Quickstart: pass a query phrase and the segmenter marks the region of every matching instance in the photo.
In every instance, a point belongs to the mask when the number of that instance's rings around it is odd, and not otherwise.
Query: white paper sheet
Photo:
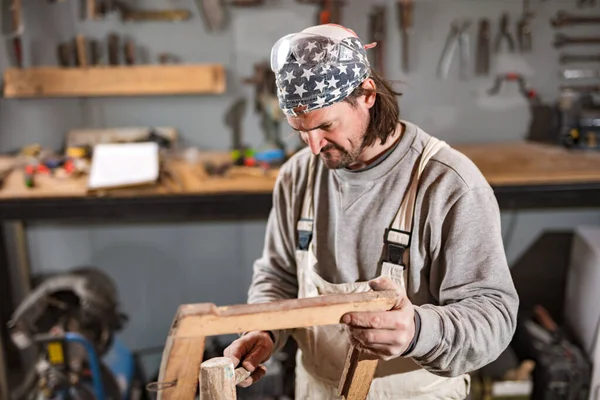
[[[145,142],[141,143],[105,144],[99,144],[94,147],[91,169],[88,184],[88,189],[96,189],[135,185],[154,182],[158,179],[159,169],[158,145],[153,142]]]

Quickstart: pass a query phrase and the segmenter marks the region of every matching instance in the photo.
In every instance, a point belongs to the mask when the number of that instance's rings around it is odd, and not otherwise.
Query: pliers
[[[503,40],[504,38],[507,43],[509,51],[513,52],[515,48],[515,43],[511,33],[510,32],[510,28],[509,24],[510,22],[508,13],[504,13],[501,18],[500,23],[500,29],[496,38],[495,45],[495,52],[499,52],[501,48]]]
[[[457,45],[459,45],[460,57],[459,61],[460,71],[460,78],[465,79],[467,75],[467,72],[470,55],[469,50],[469,36],[467,32],[468,29],[471,25],[471,21],[467,20],[464,21],[456,20],[451,24],[451,29],[446,41],[438,67],[438,76],[441,78],[445,78],[448,76],[449,70],[453,55]]]

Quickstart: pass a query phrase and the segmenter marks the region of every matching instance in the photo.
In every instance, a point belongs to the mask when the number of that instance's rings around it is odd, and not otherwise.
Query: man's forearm
[[[474,371],[494,361],[509,344],[516,328],[516,310],[519,302],[510,298],[503,301],[496,297],[477,296],[456,303],[443,306],[423,305],[414,309],[420,318],[420,333],[413,350],[404,355],[412,358],[430,372],[442,376],[456,376]]]

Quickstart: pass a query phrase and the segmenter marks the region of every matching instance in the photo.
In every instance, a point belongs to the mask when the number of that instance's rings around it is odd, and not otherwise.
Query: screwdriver
[[[412,0],[398,0],[397,7],[397,13],[399,26],[401,30],[402,44],[402,69],[406,74],[409,70],[409,38],[413,24],[413,4]]]

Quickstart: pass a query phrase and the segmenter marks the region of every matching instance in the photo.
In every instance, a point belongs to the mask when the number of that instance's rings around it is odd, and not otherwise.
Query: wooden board
[[[489,183],[494,186],[531,185],[546,185],[591,182],[600,182],[600,151],[571,150],[562,147],[531,142],[511,142],[502,143],[457,145],[453,147],[462,152],[474,162],[481,171]]]
[[[207,336],[238,333],[256,330],[273,330],[339,324],[343,315],[349,312],[372,311],[386,311],[391,309],[397,300],[397,293],[393,291],[382,291],[339,295],[329,295],[310,298],[284,300],[258,304],[243,304],[231,306],[217,307],[213,303],[185,304],[180,306],[172,323],[162,357],[158,381],[161,385],[176,382],[174,386],[158,391],[158,400],[192,400],[198,388],[198,377],[202,361],[201,345]],[[192,373],[196,373],[196,377],[192,378]]]
[[[378,365],[379,360],[360,351],[356,348],[353,345],[348,353],[344,368],[338,389],[338,395],[344,399],[366,400]]]
[[[342,316],[349,312],[374,311],[385,311],[391,309],[395,303],[397,295],[392,291],[383,291],[344,295],[331,295],[312,298],[296,299],[259,304],[248,304],[216,308],[208,304],[190,304],[180,306],[177,314],[175,326],[171,333],[174,337],[181,338],[197,337],[199,335],[207,336],[237,333],[254,330],[275,330],[335,324],[339,323]]]
[[[67,97],[164,95],[189,94],[223,94],[226,88],[225,70],[222,65],[213,64],[203,65],[163,65],[117,66],[103,66],[84,68],[70,68],[44,67],[24,69],[8,68],[4,74],[4,97],[11,98],[44,97]]]
[[[88,177],[61,179],[36,174],[36,188],[27,188],[24,183],[24,175],[22,170],[17,169],[8,176],[0,192],[0,198],[47,198],[101,196],[114,198],[156,195],[194,195],[228,193],[271,193],[279,170],[273,168],[265,175],[261,174],[258,169],[239,167],[233,168],[227,176],[208,176],[201,163],[193,164],[180,160],[173,160],[166,163],[173,179],[161,179],[158,184],[141,187],[110,190],[91,193],[86,190]],[[570,150],[556,146],[524,142],[508,143],[460,145],[454,147],[463,153],[475,163],[492,186],[546,185],[600,182],[600,152]],[[230,157],[228,153],[208,153],[201,161],[208,159],[217,163],[226,162]],[[0,157],[0,165],[8,165],[12,162],[10,157]]]

